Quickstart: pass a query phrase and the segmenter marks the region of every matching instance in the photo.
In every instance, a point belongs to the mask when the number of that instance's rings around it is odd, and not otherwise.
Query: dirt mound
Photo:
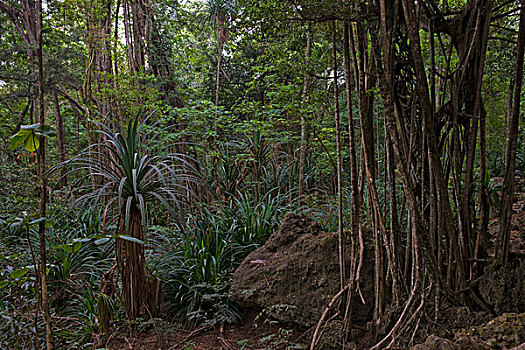
[[[317,323],[324,309],[339,289],[338,241],[336,233],[322,233],[320,225],[307,217],[293,214],[289,214],[282,223],[280,229],[271,236],[267,243],[247,256],[235,273],[231,288],[232,299],[244,308],[253,307],[266,310],[266,312],[279,321],[284,323],[291,322],[307,328]],[[363,283],[361,287],[368,304],[364,305],[359,302],[354,303],[353,322],[363,324],[370,320],[373,306],[372,289],[373,283]],[[373,264],[365,264],[362,274],[362,281],[373,281]]]

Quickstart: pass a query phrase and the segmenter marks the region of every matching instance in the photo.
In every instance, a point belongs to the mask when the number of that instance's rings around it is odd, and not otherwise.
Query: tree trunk
[[[39,222],[40,263],[41,291],[42,304],[46,335],[46,346],[47,350],[53,349],[51,319],[49,305],[47,285],[46,246],[46,233],[45,220]],[[43,30],[42,13],[42,0],[37,1],[37,40],[38,44],[37,48],[38,70],[38,97],[39,122],[42,128],[45,124],[44,97],[43,51],[42,46],[42,34]],[[46,214],[46,209],[48,197],[47,188],[47,179],[45,174],[46,170],[46,137],[40,136],[40,146],[37,151],[38,171],[40,182],[40,204],[39,206],[40,218],[45,218]]]
[[[352,92],[354,89],[352,82],[352,75],[349,43],[350,37],[350,32],[349,23],[345,21],[343,31],[343,53],[345,73],[345,81],[346,105],[348,116],[349,148],[350,154],[350,172],[351,194],[351,241],[350,254],[346,254],[350,260],[350,272],[348,278],[348,294],[346,302],[346,309],[344,315],[343,345],[347,341],[351,330],[352,308],[354,287],[357,285],[357,267],[362,264],[362,251],[365,248],[360,244],[361,257],[358,264],[356,248],[358,240],[358,235],[360,235],[359,198],[356,145],[353,116]]]
[[[82,91],[84,103],[87,111],[86,116],[88,119],[96,116],[95,110],[106,117],[114,112],[114,104],[117,99],[113,94],[109,94],[105,89],[113,87],[113,67],[111,53],[112,50],[110,41],[111,27],[111,12],[113,0],[93,0],[86,8],[87,13],[86,18],[88,50],[89,50],[89,61]],[[101,141],[94,138],[92,134],[92,144]],[[93,93],[93,86],[97,90]]]
[[[305,107],[307,96],[308,80],[308,76],[306,73],[304,76],[302,95],[302,107],[300,112],[301,124],[301,129],[300,152],[298,169],[299,171],[298,181],[299,191],[299,206],[303,204],[304,186],[304,171],[306,156],[307,141],[306,143],[307,125],[305,111]],[[307,69],[308,67],[311,44],[311,33],[310,28],[308,28],[307,37],[305,57],[305,65]]]
[[[343,228],[342,187],[342,163],[341,148],[339,104],[338,77],[337,53],[336,46],[336,22],[333,20],[331,24],[332,28],[332,47],[333,77],[335,125],[337,162],[337,187],[338,209],[338,221],[339,257],[340,279],[340,286],[343,290],[345,282],[345,268],[344,245]]]
[[[144,244],[139,243],[122,238],[118,238],[116,255],[118,267],[122,278],[122,297],[126,316],[130,319],[134,319],[141,316],[148,318],[156,316],[157,310],[156,299],[157,301],[157,292],[155,287],[155,281],[148,272],[145,263],[144,248]],[[133,205],[128,214],[123,213],[120,220],[119,233],[137,240],[144,242],[144,237],[143,226],[141,222],[141,211]]]
[[[66,162],[65,132],[63,122],[63,118],[60,109],[60,107],[56,87],[53,90],[53,100],[55,112],[55,117],[57,136],[59,156],[59,162]],[[61,170],[61,178],[58,184],[57,188],[61,188],[67,185],[67,170],[64,166]]]
[[[521,4],[519,27],[517,52],[516,55],[516,66],[514,82],[514,93],[512,114],[508,122],[507,133],[507,142],[505,154],[505,160],[506,164],[504,178],[503,191],[501,203],[500,220],[500,227],[495,258],[498,263],[507,265],[509,257],[509,251],[510,231],[513,200],[515,183],[514,179],[515,175],[515,163],[519,121],[520,107],[520,102],[523,74],[525,39],[525,0],[521,0]]]

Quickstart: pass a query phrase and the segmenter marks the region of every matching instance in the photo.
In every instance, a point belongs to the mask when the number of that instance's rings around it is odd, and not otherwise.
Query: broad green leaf
[[[0,281],[0,289],[4,288],[9,285],[9,282],[7,281]]]
[[[490,171],[488,168],[485,172],[482,185],[483,185],[484,188],[488,188],[489,187],[490,179],[491,179],[490,175]]]
[[[73,253],[77,251],[81,248],[82,244],[81,242],[75,242],[71,244],[63,244],[56,247],[56,248],[60,248],[66,252],[69,253]]]
[[[81,249],[82,245],[82,242],[75,242],[72,244],[73,250],[72,252],[76,252]]]
[[[14,150],[24,145],[24,142],[26,138],[26,132],[22,133],[22,131],[19,132],[13,135],[9,138],[9,148],[12,150]]]
[[[73,251],[73,246],[69,244],[63,244],[58,246],[55,248],[59,248],[65,251],[65,252],[72,253]]]
[[[10,277],[14,279],[17,279],[25,275],[28,271],[28,269],[18,269],[11,272]]]
[[[31,152],[35,152],[39,147],[40,146],[40,142],[38,138],[35,134],[31,134],[25,139],[24,143],[24,147],[27,151]]]

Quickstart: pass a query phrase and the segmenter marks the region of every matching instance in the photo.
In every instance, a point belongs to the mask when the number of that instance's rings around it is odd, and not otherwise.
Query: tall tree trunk
[[[351,146],[353,142],[353,157],[354,161],[352,167],[354,172],[352,175],[352,196],[356,196],[352,198],[352,221],[351,225],[353,233],[351,234],[358,236],[359,248],[359,257],[355,273],[355,282],[357,291],[360,292],[360,276],[364,261],[364,252],[365,248],[364,241],[364,236],[360,221],[361,206],[363,199],[363,193],[361,184],[362,178],[360,179],[361,172],[363,168],[362,164],[364,160],[363,152],[358,156],[358,140],[353,129],[348,134],[354,134],[353,141],[350,141]],[[348,34],[350,41],[349,45],[351,54],[349,58],[352,60],[353,66],[353,74],[354,90],[358,89],[360,72],[359,70],[356,50],[355,35],[353,26],[350,26]],[[349,125],[354,125],[352,112],[352,121],[349,120]],[[352,111],[351,105],[348,111]],[[359,98],[359,91],[356,92]]]
[[[299,190],[299,205],[303,204],[304,186],[304,170],[306,158],[306,152],[307,144],[306,140],[307,134],[307,127],[305,111],[305,106],[307,98],[308,80],[308,75],[309,74],[305,73],[303,79],[302,99],[301,100],[302,106],[300,114],[301,114],[301,131],[300,150],[298,170],[299,170],[298,182]],[[311,44],[311,31],[308,27],[307,36],[306,48],[305,57],[305,65],[307,69],[308,67]]]
[[[53,89],[53,100],[55,112],[55,119],[57,135],[59,159],[60,162],[66,162],[65,132],[63,122],[63,118],[61,113],[60,108],[56,86]],[[61,188],[67,185],[67,170],[64,166],[61,170],[61,178],[57,188]]]
[[[223,47],[227,40],[229,35],[229,30],[228,26],[229,24],[226,18],[221,15],[220,9],[216,9],[216,13],[214,15],[215,24],[216,28],[215,27],[218,55],[217,59],[216,74],[215,99],[215,107],[216,105],[214,120],[214,129],[215,135],[214,139],[216,140],[217,136],[218,120],[218,109],[219,102],[220,80],[220,75],[222,60],[222,56]]]
[[[350,32],[349,23],[345,21],[343,31],[343,53],[345,73],[346,106],[348,115],[349,148],[350,154],[350,172],[351,194],[351,237],[350,254],[347,254],[350,261],[350,272],[348,278],[348,294],[346,302],[346,309],[344,314],[343,345],[347,341],[350,333],[351,327],[353,294],[356,284],[357,273],[356,269],[362,262],[362,250],[365,248],[360,244],[361,257],[358,264],[356,248],[359,236],[362,238],[360,233],[359,202],[359,194],[357,173],[356,138],[354,129],[352,95],[353,88],[349,42],[350,38]]]
[[[128,48],[128,61],[130,64],[132,72],[137,73],[145,70],[150,69],[157,80],[157,85],[160,92],[160,97],[166,105],[176,108],[181,106],[182,102],[178,93],[176,80],[173,72],[174,70],[170,61],[170,51],[169,46],[162,34],[154,12],[154,4],[149,0],[137,1],[123,0],[124,14],[124,26],[126,41]],[[136,80],[137,87],[140,89],[144,88],[142,81]]]
[[[470,275],[468,279],[473,280],[478,277],[475,268],[480,246],[480,242],[483,235],[485,235],[488,222],[487,183],[485,155],[485,118],[486,114],[483,103],[482,92],[484,68],[486,57],[486,51],[489,34],[490,23],[492,12],[492,0],[488,0],[484,9],[485,13],[482,12],[481,15],[484,21],[483,28],[479,41],[481,46],[480,51],[479,63],[474,106],[474,116],[479,119],[479,135],[480,153],[479,157],[480,165],[480,180],[481,188],[479,208],[480,208],[480,214],[479,225],[471,230],[472,242],[468,243],[473,245],[468,253],[473,257],[474,262],[469,262]],[[470,195],[472,191],[464,191],[464,207],[470,208]],[[469,148],[470,152],[474,152],[476,136],[471,135],[471,142]],[[469,167],[473,169],[473,164],[475,156],[471,153],[472,160],[469,161]],[[472,133],[476,129],[472,127]],[[474,120],[473,125],[477,125]],[[470,217],[470,211],[467,212]]]
[[[215,106],[218,106],[219,100],[220,77],[220,73],[222,58],[222,53],[224,41],[223,40],[222,30],[221,26],[223,25],[218,14],[216,16],[216,33],[217,47],[217,51],[218,57],[217,55],[216,75],[215,98]]]
[[[114,94],[110,94],[107,90],[113,86],[113,72],[111,40],[111,32],[112,28],[111,15],[113,0],[94,0],[86,5],[86,15],[87,37],[89,54],[88,65],[82,91],[83,102],[86,106],[86,116],[88,119],[96,116],[95,110],[103,115],[108,116],[114,112],[114,104],[117,98]],[[102,140],[95,139],[100,135],[90,134],[92,143],[97,143]]]
[[[361,130],[362,136],[362,148],[364,156],[370,167],[370,173],[372,177],[372,181],[375,182],[376,178],[375,144],[374,135],[373,110],[374,93],[371,90],[376,87],[377,78],[373,75],[369,74],[374,68],[375,63],[371,53],[369,53],[368,42],[368,37],[365,28],[362,23],[357,23],[358,67],[359,74],[357,75],[358,81],[358,92]]]
[[[117,262],[120,273],[122,277],[122,295],[124,307],[126,314],[129,319],[134,319],[140,316],[147,317],[155,317],[157,309],[155,301],[157,300],[156,290],[154,287],[156,280],[150,279],[151,275],[147,273],[147,269],[145,264],[144,245],[139,243],[118,238],[117,243]],[[143,226],[141,222],[141,211],[133,204],[130,212],[126,214],[122,213],[119,228],[119,234],[128,236],[144,242],[144,237]]]
[[[377,162],[375,152],[374,109],[373,111],[374,94],[371,90],[376,87],[377,81],[376,76],[369,73],[376,70],[378,60],[374,57],[375,53],[371,51],[368,45],[368,34],[365,27],[362,23],[357,23],[358,65],[358,90],[360,125],[361,127],[361,146],[363,162],[364,167],[360,170],[364,173],[363,179],[367,189],[368,208],[371,220],[372,231],[374,242],[375,265],[374,272],[374,287],[375,293],[374,320],[378,322],[383,309],[384,297],[384,288],[385,280],[383,272],[384,268],[383,248],[389,243],[385,240],[386,234],[386,229],[383,212],[381,208],[376,186],[377,168]],[[387,256],[389,256],[389,252],[387,248]]]
[[[213,129],[214,129],[214,142],[216,141],[218,132],[218,112],[220,81],[220,71],[222,59],[222,52],[223,44],[220,38],[219,29],[217,29],[217,43],[218,55],[216,69],[216,75],[215,98],[215,109]],[[219,24],[216,25],[219,26]]]
[[[523,74],[525,39],[525,0],[521,0],[521,4],[519,27],[517,52],[516,55],[516,66],[514,82],[514,93],[512,114],[508,122],[507,133],[507,142],[505,154],[505,158],[506,164],[504,178],[503,191],[501,203],[500,220],[500,227],[495,258],[498,263],[507,265],[509,257],[509,252],[510,230],[515,181],[515,162],[520,110],[520,103]]]
[[[340,279],[340,287],[343,288],[345,283],[345,266],[344,249],[343,224],[342,193],[342,163],[341,148],[340,125],[339,95],[338,86],[338,68],[337,61],[336,38],[336,22],[333,20],[331,24],[332,28],[332,49],[333,77],[335,125],[337,162],[337,187],[338,209],[338,221],[339,257]]]
[[[120,96],[119,70],[118,54],[119,32],[118,33],[119,23],[119,13],[121,5],[121,0],[117,0],[115,11],[115,21],[113,33],[114,36],[113,41],[113,50],[112,54],[115,59],[113,60],[114,68],[114,77],[115,75],[114,83],[115,95]],[[117,106],[116,107],[116,111],[115,116],[119,124],[122,122],[123,118],[122,103],[119,97],[116,102]]]
[[[459,287],[465,288],[464,257],[460,249],[456,227],[454,227],[452,210],[450,205],[447,182],[444,174],[439,151],[436,142],[436,133],[433,120],[427,80],[422,58],[418,24],[415,14],[414,4],[408,0],[402,0],[403,10],[410,42],[411,51],[414,57],[414,64],[417,81],[417,91],[421,108],[421,112],[423,121],[423,129],[425,133],[428,147],[428,158],[431,171],[435,180],[437,191],[437,196],[441,203],[441,211],[444,216],[443,222],[446,226],[446,230],[451,235],[450,239],[457,264],[458,271],[457,276]],[[428,245],[425,250],[427,262],[435,266],[435,256],[431,254],[431,249]],[[422,215],[414,206],[412,215],[415,217]],[[423,229],[419,234],[423,234],[425,230],[418,220],[417,230]],[[419,243],[426,246],[429,242],[422,238]]]
[[[345,75],[346,98],[348,118],[349,149],[350,153],[350,170],[351,192],[351,224],[352,236],[356,235],[360,230],[360,218],[359,216],[360,206],[358,175],[358,167],[357,150],[356,152],[357,144],[353,116],[352,92],[354,89],[352,79],[351,62],[349,44],[350,33],[349,22],[344,22],[343,44]]]
[[[45,220],[39,222],[40,263],[41,291],[42,304],[46,335],[46,346],[47,350],[53,349],[51,319],[49,305],[47,285],[46,252],[46,233]],[[38,83],[38,98],[39,122],[42,128],[45,124],[44,97],[43,51],[42,44],[43,21],[42,23],[42,0],[37,1],[37,35]],[[46,170],[46,137],[40,136],[40,146],[37,151],[38,171],[40,182],[40,204],[39,206],[40,218],[45,218],[46,214],[46,209],[48,197],[47,188],[47,179],[45,174]]]

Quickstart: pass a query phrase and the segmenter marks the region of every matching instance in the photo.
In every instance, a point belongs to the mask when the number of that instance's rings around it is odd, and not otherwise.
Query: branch
[[[513,29],[498,25],[494,24],[490,24],[490,26],[495,28],[510,32],[511,33],[515,35],[519,34],[518,33],[518,31]]]
[[[21,14],[21,12],[17,9],[11,6],[7,5],[4,1],[0,0],[0,10],[1,10],[9,14],[12,14],[16,16],[20,16]]]
[[[189,339],[193,336],[194,336],[209,328],[208,326],[204,326],[199,328],[198,328],[191,332],[184,338],[176,344],[174,346],[170,347],[170,350],[174,350],[178,348],[178,347],[182,345]]]
[[[508,0],[494,8],[493,13],[497,12],[504,7],[515,1],[516,0]]]
[[[327,80],[333,80],[334,78],[334,76],[327,76],[329,77],[319,75],[312,72],[308,72],[307,74],[311,77],[318,79]],[[338,79],[342,76],[340,75],[336,75],[335,78]]]
[[[517,12],[521,10],[523,7],[520,6],[520,7],[513,9],[504,13],[502,13],[496,16],[493,16],[491,20],[492,21],[502,18],[512,15],[516,16],[520,16],[519,15]]]
[[[510,39],[509,39],[501,37],[498,37],[492,36],[487,39],[492,40],[498,40],[503,41],[514,44],[516,45],[517,43],[518,42]]]
[[[65,88],[61,87],[60,89],[56,89],[58,93],[59,93],[64,97],[76,108],[82,112],[83,115],[85,113],[85,109],[72,97],[66,92]]]
[[[314,9],[315,15],[313,16],[309,14],[305,14],[305,10],[298,5],[296,0],[291,0],[292,5],[297,13],[303,20],[318,23],[330,21],[348,21],[352,22],[352,21],[356,22],[364,19],[364,16],[358,14],[354,14],[350,11],[346,12],[343,11],[342,13],[348,13],[348,15],[340,15],[333,13],[327,14],[323,14],[318,11]]]
[[[11,6],[7,5],[4,1],[0,0],[0,10],[1,10],[7,14],[16,28],[18,32],[26,43],[30,43],[27,35],[21,25],[20,18],[22,17],[23,13],[19,10]]]

